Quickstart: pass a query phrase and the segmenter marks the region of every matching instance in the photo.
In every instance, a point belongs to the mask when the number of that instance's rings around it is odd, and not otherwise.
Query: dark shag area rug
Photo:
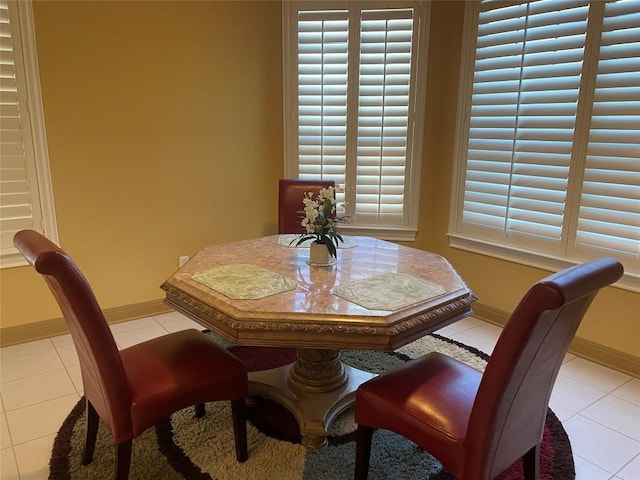
[[[134,440],[130,479],[242,480],[340,480],[353,478],[355,454],[355,425],[352,407],[342,413],[331,426],[328,446],[318,450],[308,450],[300,444],[300,434],[294,417],[280,405],[262,398],[251,398],[248,404],[248,422],[249,460],[242,464],[236,463],[229,402],[207,403],[205,417],[196,419],[191,408],[180,411]],[[81,399],[65,420],[56,437],[50,463],[50,480],[105,480],[114,478],[115,447],[109,432],[101,422],[93,462],[87,466],[80,465],[85,428],[84,399]],[[454,480],[435,458],[411,442],[392,432],[378,430],[374,435],[369,479],[419,480]],[[440,351],[483,371],[488,356],[475,349],[438,335],[429,335],[393,352],[341,351],[341,359],[349,365],[376,373],[380,373],[431,351]],[[569,439],[557,417],[549,409],[544,435],[541,456],[541,480],[575,480],[575,472]],[[233,347],[217,339],[241,359],[252,371],[273,368],[294,361],[296,350],[287,348]],[[520,460],[499,476],[497,480],[523,480]]]

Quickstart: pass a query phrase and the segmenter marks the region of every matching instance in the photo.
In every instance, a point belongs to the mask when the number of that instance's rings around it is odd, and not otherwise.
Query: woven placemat
[[[389,273],[347,283],[334,287],[333,294],[371,310],[380,310],[393,311],[437,296],[445,293],[444,287],[423,279],[406,274],[396,273]]]
[[[195,274],[190,278],[232,299],[258,299],[295,289],[297,285],[296,281],[290,279],[280,274],[261,267],[249,264],[233,264],[212,268]]]

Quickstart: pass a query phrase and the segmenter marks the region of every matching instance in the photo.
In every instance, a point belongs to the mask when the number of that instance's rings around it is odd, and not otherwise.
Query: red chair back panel
[[[279,182],[279,210],[278,233],[283,234],[303,233],[301,222],[303,215],[303,200],[306,192],[312,192],[315,197],[321,189],[331,186],[335,186],[335,181],[315,180],[281,179]]]
[[[485,478],[494,478],[542,439],[549,399],[560,367],[586,310],[600,289],[617,281],[623,274],[622,265],[612,258],[602,258],[554,274],[534,285],[522,299],[505,326],[485,371],[474,404],[467,436],[469,454],[464,471],[485,471]]]

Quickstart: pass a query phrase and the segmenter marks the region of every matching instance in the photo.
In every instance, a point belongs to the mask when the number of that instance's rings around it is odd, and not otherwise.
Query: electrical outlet
[[[189,260],[189,256],[179,256],[179,262],[178,260],[179,266],[180,267],[181,267]]]

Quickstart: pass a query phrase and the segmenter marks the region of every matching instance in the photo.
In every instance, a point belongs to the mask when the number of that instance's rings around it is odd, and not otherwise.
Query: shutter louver
[[[594,247],[633,258],[637,264],[640,253],[640,74],[640,14],[637,2],[611,2],[605,4],[604,19],[586,161],[576,239],[577,251]]]
[[[0,4],[0,169],[0,249],[4,252],[13,250],[12,238],[17,231],[27,228],[41,228],[33,214],[32,206],[35,194],[37,199],[37,192],[33,192],[27,164],[27,155],[33,155],[29,150],[29,139],[24,137],[29,134],[29,125],[24,113],[24,103],[19,93],[14,56],[15,45],[12,41],[10,20],[7,2],[3,0]]]

